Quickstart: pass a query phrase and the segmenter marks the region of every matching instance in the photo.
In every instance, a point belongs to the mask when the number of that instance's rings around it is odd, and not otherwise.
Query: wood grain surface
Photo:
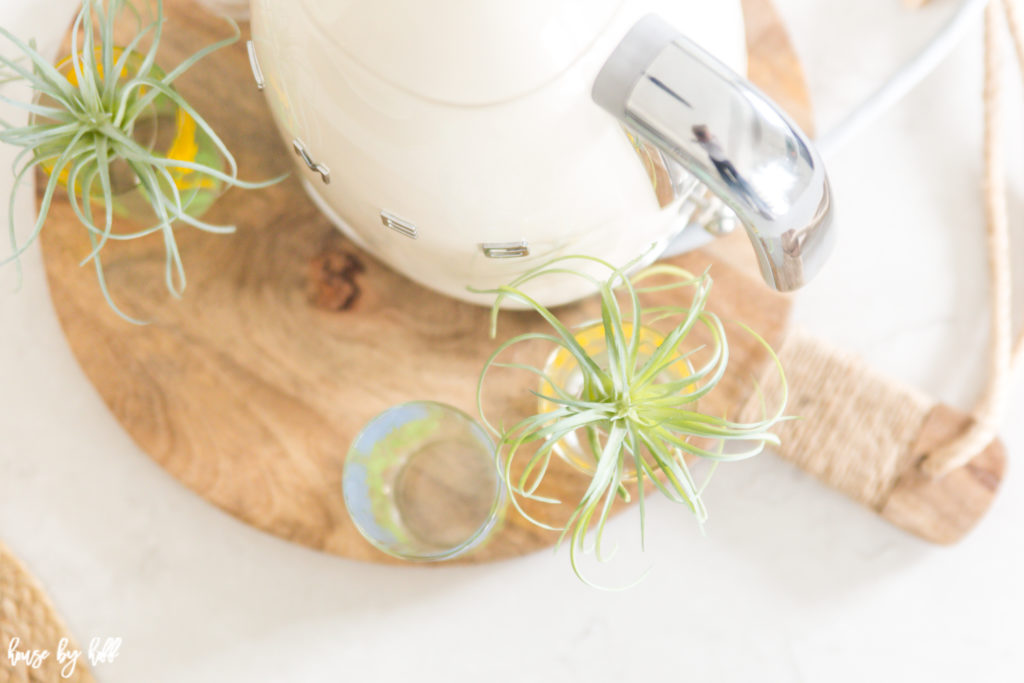
[[[450,403],[474,415],[476,377],[496,342],[487,337],[487,311],[427,291],[390,270],[350,243],[313,207],[295,177],[259,192],[228,191],[208,214],[209,221],[236,223],[240,232],[227,237],[180,229],[182,254],[190,282],[181,301],[170,299],[163,286],[163,245],[159,237],[109,245],[103,253],[112,294],[127,312],[153,322],[145,327],[130,326],[107,309],[90,269],[77,266],[90,247],[65,200],[55,202],[41,242],[53,300],[72,350],[96,390],[140,448],[190,489],[244,522],[291,541],[362,561],[392,561],[361,539],[344,510],[340,482],[345,453],[354,435],[374,414],[404,400],[427,399]],[[280,141],[263,99],[254,86],[242,43],[216,54],[177,82],[180,90],[212,124],[236,153],[245,178],[266,178],[292,168],[292,154]],[[720,259],[699,251],[673,260],[696,272],[712,264],[715,285],[710,307],[724,318],[744,321],[776,345],[782,341],[790,306],[787,298],[769,291],[740,242],[715,245]],[[784,102],[796,118],[809,126],[810,113],[799,65],[767,0],[744,1],[750,35],[751,72],[762,89]],[[187,0],[171,0],[161,60],[167,66],[227,33],[223,23]],[[740,407],[767,358],[745,334],[734,334],[730,371],[708,408],[718,411]],[[494,539],[464,561],[478,562],[520,555],[551,544],[555,537],[510,512]],[[489,413],[511,419],[534,410],[533,377],[503,377],[500,391],[488,394]],[[569,500],[580,495],[588,480],[563,464],[551,471],[548,491]],[[499,339],[541,327],[536,316],[506,312],[501,319]],[[559,311],[567,321],[587,319],[596,303],[591,300]],[[521,351],[518,359],[541,364],[549,349],[535,347]]]
[[[918,466],[922,457],[966,429],[971,421],[969,416],[944,404],[936,404],[929,413],[910,452],[912,465],[899,475],[878,512],[887,521],[925,540],[946,545],[960,541],[978,524],[990,508],[999,490],[1007,468],[1007,452],[1002,440],[996,439],[965,465],[940,478],[931,478],[922,473]]]

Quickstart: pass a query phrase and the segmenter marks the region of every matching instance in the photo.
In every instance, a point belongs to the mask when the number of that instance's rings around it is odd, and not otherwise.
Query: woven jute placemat
[[[88,670],[84,655],[80,656],[72,669],[63,669],[67,662],[62,663],[57,660],[57,651],[62,639],[67,639],[65,650],[71,652],[81,649],[76,643],[40,583],[4,544],[0,541],[0,649],[0,683],[56,683],[64,681],[75,683],[94,683],[95,679]],[[20,652],[47,650],[49,654],[36,669],[21,660],[14,664],[9,654],[13,638],[17,639],[16,648]]]

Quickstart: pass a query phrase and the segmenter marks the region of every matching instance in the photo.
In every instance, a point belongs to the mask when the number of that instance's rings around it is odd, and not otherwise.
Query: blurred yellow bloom
[[[196,139],[197,125],[194,119],[182,109],[178,109],[176,115],[176,134],[175,138],[166,154],[166,158],[173,160],[196,162],[199,149]],[[216,186],[214,180],[191,169],[173,166],[170,170],[179,189],[210,189]]]

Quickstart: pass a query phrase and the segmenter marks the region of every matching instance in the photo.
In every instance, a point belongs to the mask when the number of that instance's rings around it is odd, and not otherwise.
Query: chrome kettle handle
[[[636,24],[613,52],[595,80],[592,95],[595,102],[688,169],[738,215],[753,245],[766,283],[778,290],[789,291],[801,287],[819,271],[832,248],[831,193],[828,178],[817,150],[797,125],[760,91],[657,16],[649,15]]]

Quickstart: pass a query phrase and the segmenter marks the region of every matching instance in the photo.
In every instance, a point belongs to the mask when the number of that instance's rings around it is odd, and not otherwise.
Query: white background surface
[[[648,555],[656,563],[647,581],[628,592],[608,594],[585,588],[571,575],[566,557],[545,552],[502,564],[471,568],[389,568],[357,564],[296,547],[244,526],[188,492],[137,450],[111,417],[69,353],[52,311],[37,251],[30,253],[23,290],[12,293],[13,270],[0,270],[0,535],[44,582],[79,639],[119,635],[124,641],[120,659],[95,671],[109,683],[384,680],[646,680],[823,682],[1024,681],[1024,481],[1017,461],[986,521],[954,548],[937,548],[908,536],[770,455],[720,470],[707,498],[712,517],[703,538],[686,515],[668,505],[652,504]],[[980,28],[907,100],[828,161],[839,202],[840,249],[825,274],[800,296],[796,317],[817,334],[859,352],[877,367],[959,407],[969,407],[979,387],[985,346],[984,261],[978,182],[980,166]],[[896,0],[778,0],[808,67],[822,130],[935,28],[950,1],[913,15]],[[0,0],[0,24],[53,44],[74,0]],[[1024,255],[1020,135],[1012,139],[1015,254]],[[1004,434],[1012,459],[1024,457],[1024,392],[1017,391]],[[626,514],[611,529],[625,541],[635,537],[636,515]],[[1014,87],[1012,129],[1019,133],[1022,119]],[[19,220],[28,220],[32,197],[24,193]],[[6,198],[10,180],[1,171],[0,196]],[[0,169],[9,166],[10,149],[2,149]]]

